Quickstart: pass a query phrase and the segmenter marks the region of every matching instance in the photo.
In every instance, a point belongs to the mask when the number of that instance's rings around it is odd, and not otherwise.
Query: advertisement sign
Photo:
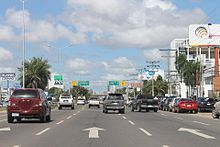
[[[153,79],[151,78],[155,75],[155,71],[154,71],[150,69],[148,70],[147,70],[144,72],[140,74],[139,75],[139,79],[142,80],[148,80]]]
[[[0,79],[3,81],[15,81],[15,78],[16,74],[14,73],[0,73]]]
[[[192,46],[219,46],[220,44],[220,24],[194,24],[189,26],[189,45]]]

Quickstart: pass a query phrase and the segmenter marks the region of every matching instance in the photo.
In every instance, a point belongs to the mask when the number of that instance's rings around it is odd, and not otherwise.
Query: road
[[[160,111],[156,113],[152,112],[132,112],[127,110],[126,114],[118,114],[114,112],[106,114],[102,113],[103,110],[94,108],[90,109],[86,106],[77,106],[75,110],[66,109],[64,110],[54,110],[52,113],[52,121],[49,123],[40,123],[36,120],[26,120],[20,123],[7,124],[6,119],[6,114],[1,112],[0,115],[0,147],[74,147],[143,147],[209,147],[220,147],[220,120],[215,120],[211,118],[205,117],[195,114],[179,114]]]

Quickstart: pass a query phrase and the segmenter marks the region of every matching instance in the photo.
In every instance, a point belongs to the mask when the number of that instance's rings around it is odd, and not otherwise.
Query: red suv
[[[49,122],[51,119],[51,109],[50,105],[47,100],[44,91],[40,89],[34,89],[27,88],[23,89],[15,89],[15,91],[14,91],[9,99],[9,101],[7,109],[8,123],[13,123],[14,119],[17,119],[18,123],[23,118],[39,118],[41,122]]]

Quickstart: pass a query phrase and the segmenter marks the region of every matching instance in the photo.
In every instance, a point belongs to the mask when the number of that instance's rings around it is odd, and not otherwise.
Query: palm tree
[[[24,64],[25,68],[25,87],[30,88],[42,88],[44,91],[48,84],[48,80],[50,79],[50,70],[49,72],[50,65],[49,65],[47,60],[42,60],[44,59],[40,58],[33,57],[31,60],[27,61],[26,60]],[[19,72],[21,73],[19,78],[21,85],[22,83],[23,76],[22,73],[22,68],[18,68]]]

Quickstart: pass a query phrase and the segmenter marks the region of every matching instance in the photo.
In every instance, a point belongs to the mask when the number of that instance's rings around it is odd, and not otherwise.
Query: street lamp
[[[25,88],[25,64],[24,66],[25,62],[25,15],[24,11],[25,7],[25,0],[19,0],[22,2],[23,10],[23,61],[22,65],[23,71],[23,88]]]

